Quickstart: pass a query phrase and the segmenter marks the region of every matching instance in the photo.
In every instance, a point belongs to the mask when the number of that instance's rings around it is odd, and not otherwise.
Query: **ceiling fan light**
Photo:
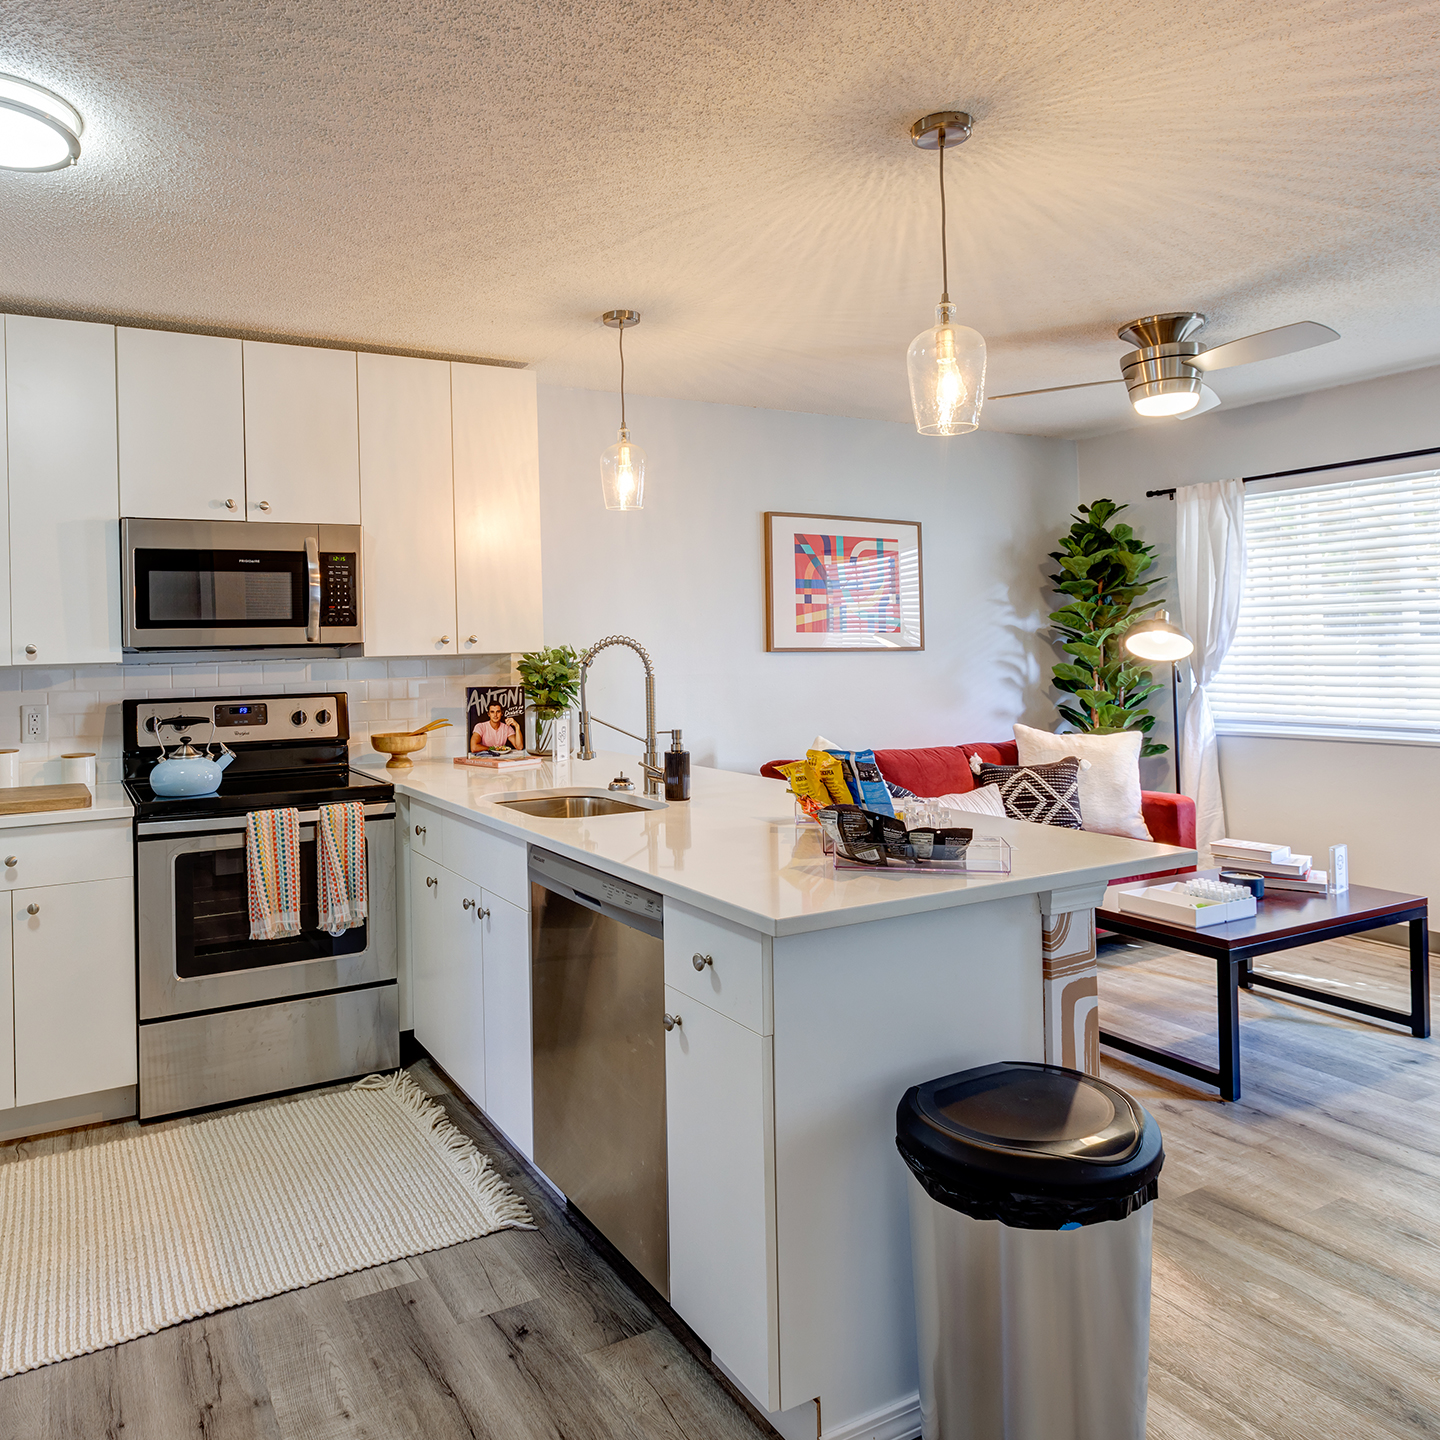
[[[914,337],[907,354],[907,367],[917,432],[923,435],[946,436],[969,433],[977,428],[983,403],[987,357],[985,341],[977,331],[954,323],[954,304],[942,303],[937,308],[937,325]]]
[[[1137,413],[1145,417],[1181,415],[1198,406],[1201,397],[1198,388],[1193,391],[1162,390],[1158,393],[1138,396],[1131,394],[1132,404]],[[1159,382],[1163,385],[1171,385],[1176,382]]]

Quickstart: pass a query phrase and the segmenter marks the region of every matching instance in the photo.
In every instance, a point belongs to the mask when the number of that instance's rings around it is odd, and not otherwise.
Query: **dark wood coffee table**
[[[1321,896],[1267,889],[1254,917],[1202,929],[1174,926],[1146,917],[1103,908],[1095,913],[1098,928],[1213,958],[1216,962],[1219,1068],[1205,1066],[1176,1053],[1100,1029],[1100,1043],[1217,1087],[1227,1102],[1241,1095],[1238,990],[1261,986],[1409,1028],[1411,1034],[1422,1039],[1431,1034],[1428,958],[1428,897],[1353,885],[1347,893]],[[1386,1008],[1267,975],[1252,968],[1255,957],[1399,923],[1409,924],[1411,1010],[1407,1012]],[[1196,877],[1216,878],[1219,870],[1203,870]]]

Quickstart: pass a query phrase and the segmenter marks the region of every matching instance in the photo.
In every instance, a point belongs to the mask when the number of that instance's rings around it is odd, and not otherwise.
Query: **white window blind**
[[[1377,738],[1440,738],[1440,470],[1245,495],[1247,569],[1237,636],[1208,692],[1219,731],[1318,733]]]

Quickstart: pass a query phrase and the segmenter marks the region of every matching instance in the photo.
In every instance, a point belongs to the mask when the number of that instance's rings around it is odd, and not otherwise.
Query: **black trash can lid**
[[[938,1078],[908,1090],[897,1111],[897,1145],[912,1171],[935,1200],[972,1215],[1042,1229],[1120,1218],[1154,1198],[1164,1154],[1158,1125],[1132,1097],[1107,1081],[1067,1068],[1031,1062],[1001,1062]]]

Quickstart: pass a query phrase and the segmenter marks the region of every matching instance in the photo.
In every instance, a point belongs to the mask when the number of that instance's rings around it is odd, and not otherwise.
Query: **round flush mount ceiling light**
[[[624,511],[643,508],[646,459],[645,451],[631,441],[625,418],[625,409],[623,336],[625,328],[637,325],[641,318],[639,313],[628,309],[618,309],[603,313],[602,318],[604,325],[619,330],[620,424],[617,442],[601,453],[602,490],[605,508]]]
[[[14,76],[0,75],[0,168],[29,172],[54,171],[75,164],[80,154],[80,136],[83,131],[83,121],[75,108],[48,90]]]
[[[935,112],[916,121],[910,132],[915,147],[938,152],[941,235],[942,291],[936,313],[936,325],[916,336],[908,350],[907,363],[915,423],[919,434],[945,436],[969,433],[977,428],[983,403],[987,354],[984,339],[977,331],[955,322],[956,309],[949,296],[944,173],[945,151],[965,142],[971,136],[972,120],[966,112]]]

